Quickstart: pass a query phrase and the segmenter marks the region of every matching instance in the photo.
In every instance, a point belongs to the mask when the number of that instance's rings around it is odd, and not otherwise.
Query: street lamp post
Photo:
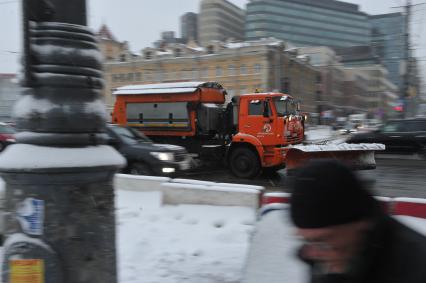
[[[117,282],[116,268],[114,193],[112,182],[113,176],[125,160],[113,149],[105,144],[104,130],[106,118],[105,106],[100,99],[103,82],[101,67],[102,59],[94,34],[86,28],[86,0],[24,0],[23,4],[24,50],[24,69],[23,92],[14,109],[15,120],[18,129],[17,144],[8,147],[0,157],[0,172],[6,183],[6,238],[3,251],[2,282],[89,283]]]

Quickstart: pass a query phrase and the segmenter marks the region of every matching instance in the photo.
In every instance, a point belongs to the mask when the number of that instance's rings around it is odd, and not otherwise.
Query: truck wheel
[[[152,171],[146,164],[142,163],[134,163],[130,165],[129,170],[129,174],[134,175],[151,175],[153,174]]]
[[[257,154],[248,148],[237,148],[232,152],[229,160],[231,172],[236,176],[242,178],[253,178],[257,176],[260,172],[260,163]]]

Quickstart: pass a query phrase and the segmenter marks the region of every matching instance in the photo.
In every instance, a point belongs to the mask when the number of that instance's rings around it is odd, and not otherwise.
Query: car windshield
[[[6,125],[0,125],[0,133],[3,134],[12,134],[16,133],[15,129],[13,127]]]
[[[113,126],[109,128],[124,141],[124,143],[130,144],[134,144],[142,142],[147,143],[151,143],[151,140],[137,130],[131,128],[118,126]]]
[[[383,131],[383,132],[388,133],[397,132],[401,132],[404,127],[403,126],[402,122],[390,122],[382,127]]]
[[[273,99],[278,116],[295,115],[297,114],[297,104],[294,100],[287,96],[282,96],[280,97],[274,97]]]

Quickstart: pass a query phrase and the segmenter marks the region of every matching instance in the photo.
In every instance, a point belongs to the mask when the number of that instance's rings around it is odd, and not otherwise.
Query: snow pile
[[[250,238],[255,220],[255,210],[241,207],[226,207],[193,205],[165,206],[161,207],[161,192],[146,192],[118,191],[117,203],[118,211],[118,250],[119,282],[123,283],[174,282],[201,283],[206,282],[237,282],[241,281],[242,271]]]
[[[332,138],[334,133],[333,132],[331,128],[332,127],[324,126],[323,127],[317,126],[319,127],[311,128],[307,129],[305,132],[306,141],[321,140],[326,140]]]
[[[34,169],[57,168],[85,167],[104,166],[123,166],[126,161],[114,148],[105,145],[84,147],[85,148],[71,148],[47,147],[24,144],[15,144],[6,148],[0,157],[0,168],[4,170],[15,169]]]
[[[151,94],[174,93],[191,93],[197,90],[201,85],[206,82],[178,82],[176,83],[168,83],[154,84],[134,85],[130,85],[119,87],[113,91],[113,95],[128,95],[135,94],[133,95],[142,94]]]
[[[13,108],[13,113],[15,117],[23,118],[28,118],[35,113],[44,114],[49,112],[56,108],[60,108],[60,105],[52,103],[49,99],[38,99],[31,95],[24,95],[16,103]]]
[[[316,145],[299,145],[289,146],[289,147],[294,149],[298,149],[305,152],[329,151],[364,151],[366,150],[371,151],[380,150],[380,151],[385,149],[385,146],[382,144],[372,143],[366,144],[368,143],[355,144],[341,143],[339,144]]]

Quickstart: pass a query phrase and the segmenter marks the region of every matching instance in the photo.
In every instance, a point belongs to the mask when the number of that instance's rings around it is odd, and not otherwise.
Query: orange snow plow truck
[[[112,122],[137,128],[156,142],[180,145],[186,147],[189,152],[195,154],[202,160],[222,160],[238,178],[252,178],[264,171],[278,170],[287,167],[287,172],[298,168],[312,158],[336,158],[344,161],[357,169],[375,169],[374,151],[384,149],[384,145],[374,144],[303,145],[306,116],[302,115],[298,103],[290,95],[279,93],[257,93],[234,96],[229,103],[225,103],[226,90],[217,82],[183,82],[143,85],[133,85],[121,87],[114,90],[116,100],[112,116]]]

